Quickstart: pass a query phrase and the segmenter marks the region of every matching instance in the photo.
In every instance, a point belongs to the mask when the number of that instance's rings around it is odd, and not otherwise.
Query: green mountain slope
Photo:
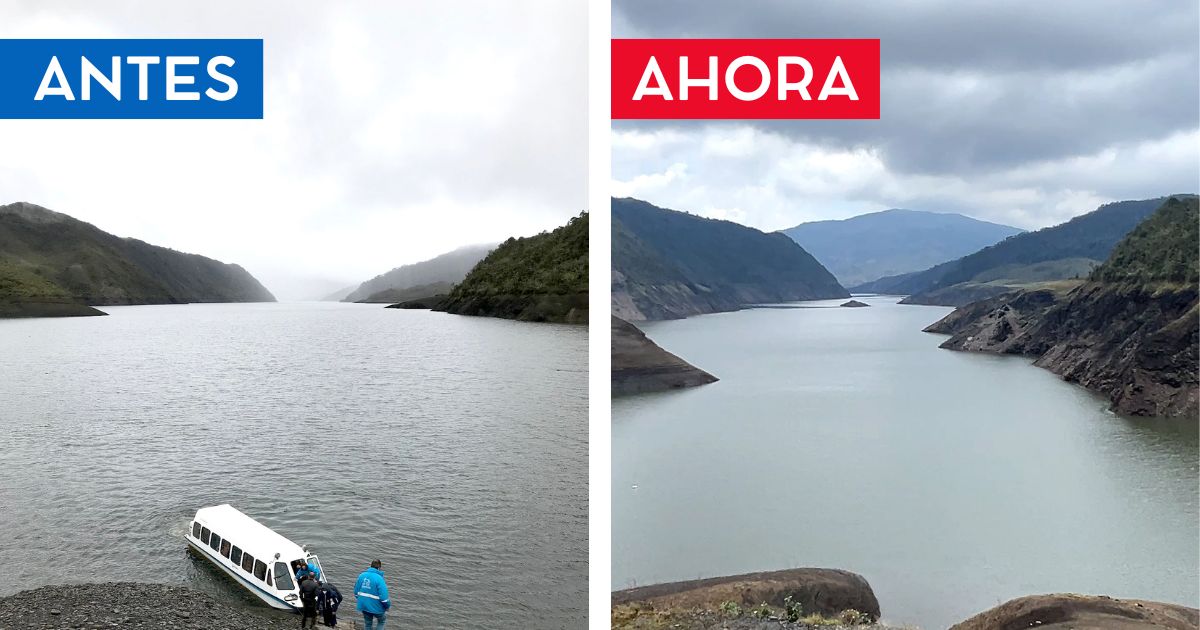
[[[530,237],[508,239],[480,261],[434,310],[458,314],[497,317],[527,321],[571,323],[588,323],[588,213],[584,212],[570,220],[565,226]]]
[[[424,261],[398,267],[364,282],[340,299],[345,302],[382,302],[387,300],[374,299],[370,296],[389,290],[404,290],[415,287],[440,283],[455,284],[463,280],[469,271],[496,246],[490,244],[466,246]]]
[[[1093,271],[1090,278],[1072,289],[1040,287],[1012,292],[962,307],[925,330],[953,335],[941,346],[948,349],[1033,355],[1037,364],[1108,397],[1117,411],[1134,415],[1196,417],[1200,395],[1200,308],[1198,286],[1200,279],[1200,204],[1195,197],[1169,198],[1158,210],[1121,241],[1105,263]]]
[[[922,270],[943,262],[961,257],[1020,233],[1020,229],[975,219],[958,214],[892,209],[839,220],[809,222],[781,231],[799,244],[825,266],[845,286],[853,286],[884,277]]]
[[[909,295],[905,303],[959,305],[963,303],[944,296],[954,296],[957,289],[978,288],[965,285],[945,292],[946,288],[965,283],[977,283],[976,277],[998,267],[1009,265],[1021,266],[1066,259],[1106,260],[1119,241],[1137,225],[1166,201],[1166,196],[1161,198],[1110,203],[1062,224],[1036,231],[1019,234],[967,256],[935,266],[924,271],[888,278],[852,287],[855,292]],[[999,287],[994,291],[1003,292],[1007,287]],[[1069,279],[1074,275],[1068,275],[1058,279]]]
[[[1115,248],[1107,261],[1092,273],[1091,280],[1112,283],[1176,283],[1195,286],[1200,280],[1200,222],[1197,198],[1170,198],[1149,218],[1140,224]]]
[[[736,310],[751,304],[846,297],[850,295],[822,265],[794,241],[780,233],[768,233],[727,221],[714,220],[663,208],[635,199],[612,199],[612,314],[631,321],[680,318],[700,314]]]
[[[9,312],[17,311],[11,304],[24,303],[23,312],[37,314],[30,304],[65,304],[104,305],[274,301],[274,296],[240,266],[148,244],[139,240],[114,236],[76,219],[32,204],[22,202],[0,206],[0,301],[10,304]],[[95,314],[86,309],[77,313],[63,313],[62,307],[53,307],[46,314]]]

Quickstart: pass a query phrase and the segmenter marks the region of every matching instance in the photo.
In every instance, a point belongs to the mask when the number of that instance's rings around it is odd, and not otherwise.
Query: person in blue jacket
[[[357,603],[357,610],[363,613],[366,630],[383,630],[386,619],[386,613],[390,607],[390,602],[380,559],[372,561],[370,567],[358,576],[355,587],[355,592]]]
[[[306,565],[304,560],[297,560],[293,562],[293,567],[297,583],[301,582],[305,575],[312,575],[319,583],[322,582],[320,570],[315,560],[309,559]]]

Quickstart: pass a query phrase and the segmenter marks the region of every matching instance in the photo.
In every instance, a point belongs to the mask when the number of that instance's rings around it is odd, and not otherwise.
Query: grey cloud
[[[881,39],[882,113],[880,121],[762,121],[755,126],[803,141],[838,147],[871,147],[880,151],[890,169],[904,173],[963,174],[1093,153],[1113,144],[1154,139],[1196,128],[1200,120],[1200,86],[1196,3],[1148,2],[963,3],[959,2],[852,3],[846,2],[649,2],[618,0],[614,5],[616,36],[642,37],[877,37]],[[696,127],[676,123],[618,122],[616,128]]]
[[[258,1],[220,0],[156,3],[127,0],[0,0],[0,37],[260,37],[264,39],[265,109],[263,121],[0,121],[6,152],[0,153],[0,201],[31,200],[70,213],[110,231],[243,264],[283,297],[312,295],[327,288],[326,277],[345,284],[470,243],[496,241],[557,226],[585,207],[587,186],[587,5],[549,0],[498,3],[486,0],[378,2]],[[138,185],[116,189],[103,183],[124,180],[131,168],[144,174]],[[192,191],[162,207],[171,190]]]

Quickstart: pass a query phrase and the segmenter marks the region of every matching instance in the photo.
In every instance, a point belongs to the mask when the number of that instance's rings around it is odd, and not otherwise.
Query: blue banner
[[[13,119],[261,119],[263,115],[263,41],[259,39],[0,39],[0,118]]]

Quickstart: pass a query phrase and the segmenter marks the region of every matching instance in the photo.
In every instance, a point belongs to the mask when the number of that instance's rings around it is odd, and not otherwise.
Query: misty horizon
[[[65,1],[51,4],[0,1],[5,7],[0,38],[37,38],[244,37],[264,39],[264,107],[262,120],[90,120],[0,120],[6,151],[0,153],[0,199],[30,202],[92,224],[109,233],[241,265],[282,300],[318,297],[402,265],[425,260],[468,244],[496,242],[555,229],[587,206],[587,76],[586,5],[545,0],[525,0],[524,10],[478,1],[448,7],[437,3],[256,3],[252,9],[230,0],[203,5]]]

